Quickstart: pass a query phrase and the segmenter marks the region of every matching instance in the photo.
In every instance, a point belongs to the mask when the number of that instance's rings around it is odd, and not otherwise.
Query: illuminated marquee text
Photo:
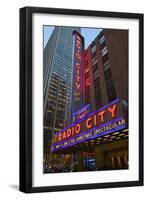
[[[86,131],[92,128],[100,125],[101,124],[106,122],[108,117],[111,119],[115,118],[116,116],[117,105],[115,104],[105,109],[90,116],[78,123],[57,134],[56,134],[54,138],[54,142],[59,142],[71,137],[80,133],[82,129]]]

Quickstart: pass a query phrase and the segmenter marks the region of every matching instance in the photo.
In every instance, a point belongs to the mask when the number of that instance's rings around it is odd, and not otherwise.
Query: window
[[[86,104],[90,102],[90,86],[87,86],[85,89],[85,102]]]
[[[55,111],[51,105],[48,107],[48,111],[52,111],[50,112],[46,112],[44,118],[44,126],[53,126],[53,122],[55,115]]]
[[[100,44],[102,44],[105,40],[104,34],[99,40]]]
[[[96,57],[96,51],[92,53],[92,58]]]
[[[110,64],[110,61],[108,60],[104,63],[103,64],[104,68],[105,67],[109,64]]]
[[[105,63],[108,59],[108,53],[106,53],[102,58],[102,62]]]
[[[100,84],[100,78],[99,77],[95,79],[94,82],[94,86],[95,88],[99,86]]]
[[[100,49],[102,49],[106,46],[106,42],[104,40],[104,42],[100,44]]]
[[[101,51],[103,57],[108,51],[106,45]]]
[[[104,71],[105,77],[106,80],[110,79],[112,76],[111,68],[108,68],[108,69]]]
[[[92,55],[96,50],[96,45],[94,45],[91,50],[92,51]]]
[[[90,95],[90,87],[88,85],[85,89],[85,92],[87,96]]]
[[[108,64],[104,69],[104,71],[108,70],[110,68],[110,64]]]
[[[94,80],[98,78],[99,76],[99,74],[98,69],[94,74],[93,72],[93,76]]]
[[[100,88],[96,87],[95,90],[95,99],[96,109],[100,108],[102,105],[101,92]]]
[[[116,95],[115,88],[113,83],[112,76],[111,68],[109,67],[108,69],[104,71],[105,78],[106,82],[107,90],[108,98],[110,102],[115,99],[116,99]]]
[[[94,74],[97,70],[98,72],[98,66],[97,62],[94,66],[93,64],[93,72]]]
[[[93,65],[97,63],[97,57],[95,57],[92,59],[92,63]]]
[[[112,86],[107,88],[108,95],[109,101],[110,102],[116,99],[116,94],[114,86],[112,84]]]

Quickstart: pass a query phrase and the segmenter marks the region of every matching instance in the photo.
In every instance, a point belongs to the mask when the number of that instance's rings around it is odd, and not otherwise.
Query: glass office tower
[[[72,92],[73,70],[72,64],[73,46],[73,31],[79,31],[80,33],[80,28],[66,27],[55,27],[47,44],[44,49],[43,58],[44,61],[43,66],[43,112],[44,120],[43,118],[44,138],[44,173],[50,167],[52,167],[55,162],[56,168],[61,167],[62,158],[64,161],[64,156],[51,155],[50,151],[50,147],[52,136],[55,132],[57,132],[63,128],[71,122],[71,108]],[[60,166],[57,166],[57,162],[60,165]]]

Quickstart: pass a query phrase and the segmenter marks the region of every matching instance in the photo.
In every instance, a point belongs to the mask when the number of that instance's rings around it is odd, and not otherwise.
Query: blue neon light
[[[111,133],[115,132],[119,130],[125,129],[127,127],[126,124],[122,124],[122,125],[115,127],[110,130],[107,130],[99,134],[92,135],[89,137],[82,139],[78,141],[73,142],[73,143],[65,145],[66,146],[61,146],[60,148],[56,149],[55,150],[55,146],[59,145],[68,141],[69,141],[69,139],[64,140],[52,145],[53,149],[52,153],[53,152],[56,152],[63,149],[68,148],[77,144],[93,139],[98,138]],[[70,140],[74,139],[76,140],[76,138],[84,135],[94,131],[94,130],[99,129],[106,126],[119,121],[124,119],[123,117],[119,117],[117,118],[116,118],[110,121],[99,126],[93,128],[86,132],[83,132],[77,135],[76,137],[74,136],[71,137]]]
[[[83,109],[87,109],[90,108],[90,104],[88,104],[84,106],[77,111],[78,112],[73,113],[73,117],[74,116],[82,112]]]
[[[104,106],[93,112],[92,112],[89,114],[85,116],[81,119],[77,120],[73,123],[69,125],[60,131],[56,133],[55,134],[55,135],[60,134],[60,133],[65,131],[66,129],[70,128],[75,125],[82,122],[83,121],[88,117],[89,117],[107,108],[114,104],[116,104],[120,102],[122,100],[119,98],[115,100]]]

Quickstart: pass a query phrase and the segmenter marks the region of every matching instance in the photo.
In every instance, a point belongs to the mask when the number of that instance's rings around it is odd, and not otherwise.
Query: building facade
[[[88,47],[83,53],[83,77],[84,104],[91,104],[91,111],[94,111],[109,103],[118,98],[121,98],[123,102],[123,110],[126,121],[128,120],[128,30],[104,29],[92,42]],[[90,169],[104,170],[115,169],[119,169],[128,168],[128,127],[125,130],[112,133],[112,134],[101,137],[96,140],[91,140],[90,142],[86,142],[84,149],[88,149],[85,152],[81,150],[81,160],[85,159],[78,165],[78,170],[84,169],[84,165]]]
[[[126,30],[104,29],[95,39],[84,52],[84,85],[84,104],[90,103],[93,107],[92,111],[93,110],[97,109],[106,104],[116,99],[117,98],[121,98],[128,101],[128,31]]]

